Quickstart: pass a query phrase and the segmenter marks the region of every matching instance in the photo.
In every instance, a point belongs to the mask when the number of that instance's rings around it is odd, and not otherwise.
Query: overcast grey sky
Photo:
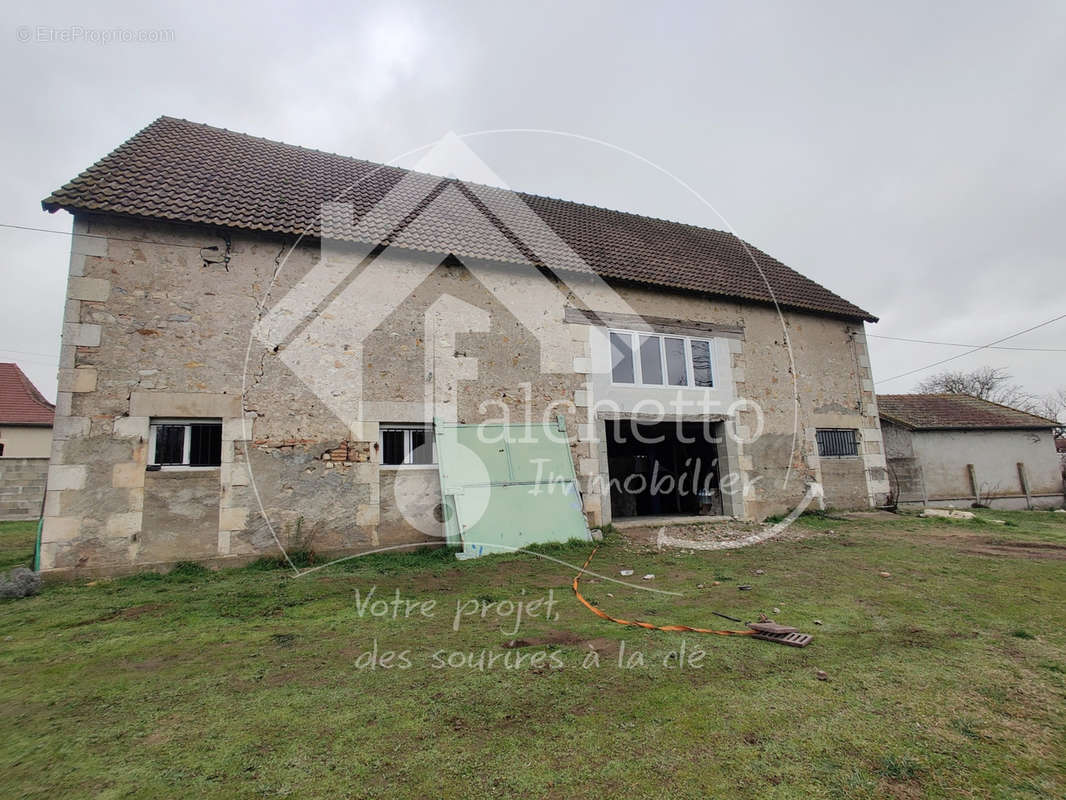
[[[639,154],[683,179],[706,198],[741,236],[881,318],[871,334],[982,344],[1066,312],[1066,107],[1066,3],[665,3],[357,2],[225,4],[81,3],[7,4],[2,13],[4,94],[2,223],[70,230],[70,216],[41,212],[41,199],[162,113],[311,147],[384,162],[447,133],[520,128],[550,129],[602,140]],[[512,188],[720,228],[724,223],[674,181],[616,150],[560,136],[509,133],[473,137],[468,142]],[[5,313],[0,318],[0,360],[15,360],[53,398],[69,238],[2,228]],[[987,351],[952,362],[954,367],[1005,366],[1028,389],[1042,393],[1066,384],[1066,353]],[[170,29],[174,42],[154,44],[60,42],[20,41],[20,27]],[[958,353],[960,348],[870,340],[876,380]],[[1065,320],[1008,342],[1013,346],[1066,348]],[[924,373],[878,385],[879,391],[910,391]]]

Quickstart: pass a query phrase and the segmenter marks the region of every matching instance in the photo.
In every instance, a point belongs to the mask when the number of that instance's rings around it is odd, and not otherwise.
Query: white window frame
[[[429,423],[379,423],[379,447],[382,460],[384,456],[384,435],[386,431],[404,431],[404,462],[400,464],[380,464],[380,469],[393,470],[437,469],[437,456],[434,435],[434,426]],[[410,462],[413,456],[412,431],[424,431],[431,450],[431,461],[427,464],[419,464]]]
[[[716,388],[717,371],[714,350],[714,340],[706,337],[696,337],[651,331],[642,331],[611,328],[607,333],[610,378],[612,386],[638,388],[661,389],[688,389],[708,391]],[[628,335],[634,364],[634,383],[617,382],[614,378],[613,347],[610,334]],[[643,367],[640,355],[640,336],[654,336],[659,338],[660,359],[663,383],[644,383],[643,378]],[[685,352],[686,384],[669,384],[665,345],[666,338],[683,340]],[[694,381],[694,370],[692,360],[692,341],[707,342],[711,380],[711,386],[695,386]]]
[[[148,453],[148,465],[164,471],[202,471],[219,470],[221,466],[193,466],[189,464],[191,451],[191,425],[213,424],[222,425],[222,418],[151,418],[149,424]],[[156,438],[157,428],[162,425],[184,426],[183,445],[183,464],[158,464],[156,460]]]

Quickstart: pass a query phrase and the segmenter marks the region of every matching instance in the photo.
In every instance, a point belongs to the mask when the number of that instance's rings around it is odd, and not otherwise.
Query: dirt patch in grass
[[[70,628],[86,626],[120,619],[125,620],[135,620],[145,615],[156,614],[167,608],[167,604],[155,603],[145,603],[123,609],[116,609],[97,617],[78,621],[70,624]]]
[[[1030,542],[1016,542],[997,540],[981,540],[974,537],[978,541],[975,545],[964,548],[961,552],[974,555],[1007,556],[1036,559],[1066,560],[1066,546],[1052,543]]]
[[[1021,540],[1007,539],[1000,535],[993,536],[967,528],[931,530],[890,534],[897,537],[904,536],[915,536],[928,543],[933,543],[951,548],[960,553],[971,555],[1015,557],[1019,558],[1061,560],[1066,559],[1066,544],[1046,541]]]
[[[570,631],[554,631],[544,635],[510,640],[501,645],[507,649],[518,649],[528,647],[559,646],[565,646],[581,644],[584,640],[583,636]]]

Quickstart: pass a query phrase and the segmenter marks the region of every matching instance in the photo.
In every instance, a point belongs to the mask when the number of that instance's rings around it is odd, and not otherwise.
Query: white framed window
[[[149,467],[158,469],[187,468],[215,468],[221,465],[221,443],[222,419],[178,419],[154,418],[150,420],[149,439]]]
[[[616,384],[643,387],[714,388],[713,358],[713,342],[709,339],[675,335],[611,329],[609,333],[612,383]]]
[[[429,424],[381,423],[379,427],[379,441],[382,466],[392,468],[415,467],[430,467],[436,464],[435,444],[433,438],[433,426]]]

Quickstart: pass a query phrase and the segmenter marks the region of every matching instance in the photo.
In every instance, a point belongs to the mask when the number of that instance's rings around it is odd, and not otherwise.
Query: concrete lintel
[[[152,392],[140,391],[131,393],[129,417],[223,418],[239,418],[242,412],[241,396],[233,394],[158,391]]]

